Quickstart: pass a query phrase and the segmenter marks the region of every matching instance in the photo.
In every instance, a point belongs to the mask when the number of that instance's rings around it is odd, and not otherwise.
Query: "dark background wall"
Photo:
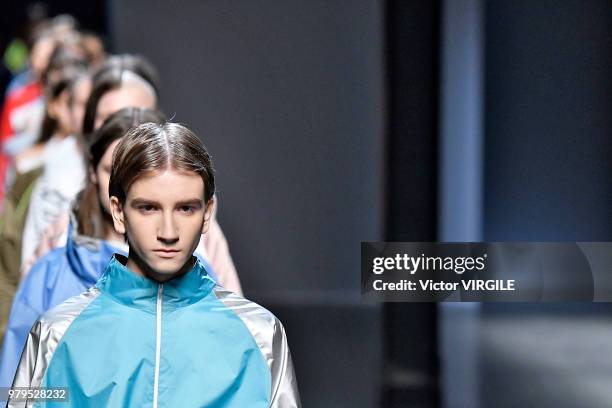
[[[609,2],[570,0],[561,2],[552,0],[538,1],[519,0],[515,1],[490,1],[486,3],[485,186],[485,239],[489,241],[506,240],[561,240],[606,241],[612,238],[612,163],[610,159],[612,152],[612,10]]]
[[[380,307],[360,304],[359,259],[360,241],[381,240],[383,231],[384,78],[383,63],[383,3],[376,1],[185,1],[177,3],[139,1],[109,1],[110,28],[115,52],[140,52],[159,68],[162,80],[162,106],[165,112],[193,128],[211,149],[218,172],[220,224],[225,231],[247,296],[264,304],[282,319],[288,332],[305,407],[369,407],[377,405],[381,373],[382,333]]]
[[[608,241],[612,238],[612,161],[612,9],[608,1],[563,1],[494,0],[486,2],[485,137],[485,240],[492,241]],[[610,405],[612,395],[607,388],[598,389],[597,385],[612,372],[612,365],[601,345],[608,344],[610,307],[606,304],[580,303],[536,304],[487,304],[483,304],[481,350],[482,406],[514,407],[518,406],[597,407]]]
[[[438,171],[439,49],[440,13],[440,1],[409,2],[400,0],[387,0],[386,5],[386,48],[388,103],[386,154],[387,175],[386,186],[385,241],[436,241],[438,224],[437,185]],[[438,407],[440,400],[439,371],[437,349],[437,309],[434,303],[388,303],[383,305],[384,337],[384,383],[380,406],[385,408],[422,407]]]

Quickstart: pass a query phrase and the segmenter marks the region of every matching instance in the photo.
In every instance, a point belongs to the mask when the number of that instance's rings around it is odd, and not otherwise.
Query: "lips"
[[[157,249],[152,251],[157,254],[159,257],[163,258],[167,258],[167,259],[175,257],[180,251],[181,250],[175,249]]]

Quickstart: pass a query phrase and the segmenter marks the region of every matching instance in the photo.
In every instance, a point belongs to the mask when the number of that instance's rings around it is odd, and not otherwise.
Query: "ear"
[[[117,197],[113,196],[110,199],[110,209],[114,227],[117,233],[122,234],[126,233],[123,208]]]
[[[204,217],[204,221],[202,229],[202,234],[205,234],[208,230],[211,221],[214,217],[214,211],[216,204],[215,198],[211,198],[206,205],[205,213]]]

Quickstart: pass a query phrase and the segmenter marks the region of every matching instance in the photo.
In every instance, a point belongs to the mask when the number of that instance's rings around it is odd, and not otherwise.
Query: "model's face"
[[[86,103],[91,91],[91,79],[87,75],[78,80],[74,87],[71,110],[72,112],[73,127],[77,133],[81,133]]]
[[[68,90],[64,90],[59,96],[48,103],[48,110],[51,117],[57,121],[56,133],[64,135],[69,135],[75,132],[73,125],[72,114],[70,106],[70,96]]]
[[[130,107],[154,109],[156,106],[156,96],[149,88],[139,83],[127,83],[118,88],[105,93],[100,99],[98,103],[94,125],[94,130],[99,128],[110,115],[124,108]]]
[[[187,271],[191,266],[191,258],[206,227],[205,223],[211,214],[212,205],[206,206],[204,200],[204,184],[201,176],[193,172],[178,172],[174,170],[167,170],[138,178],[128,190],[125,204],[121,206],[116,196],[111,198],[111,208],[115,228],[118,233],[127,235],[129,247],[128,267],[141,275],[163,282]]]
[[[105,211],[109,214],[111,213],[110,209],[109,186],[110,174],[112,166],[112,157],[115,150],[121,139],[117,139],[108,147],[95,169],[93,169],[92,180],[97,186],[98,194],[100,201]]]
[[[47,67],[52,53],[56,44],[55,40],[50,37],[44,37],[37,40],[34,44],[30,53],[30,63],[32,68],[37,76],[40,77]]]

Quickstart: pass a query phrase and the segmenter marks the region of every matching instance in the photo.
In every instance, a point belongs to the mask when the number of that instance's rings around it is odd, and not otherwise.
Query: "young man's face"
[[[125,204],[121,205],[116,197],[111,197],[111,207],[115,228],[117,232],[126,234],[130,248],[127,266],[135,272],[161,282],[165,281],[186,272],[191,266],[191,257],[198,244],[200,237],[206,230],[206,223],[212,211],[212,205],[205,207],[204,196],[204,183],[200,175],[193,172],[178,172],[174,170],[167,170],[140,177],[134,181],[127,193]]]

